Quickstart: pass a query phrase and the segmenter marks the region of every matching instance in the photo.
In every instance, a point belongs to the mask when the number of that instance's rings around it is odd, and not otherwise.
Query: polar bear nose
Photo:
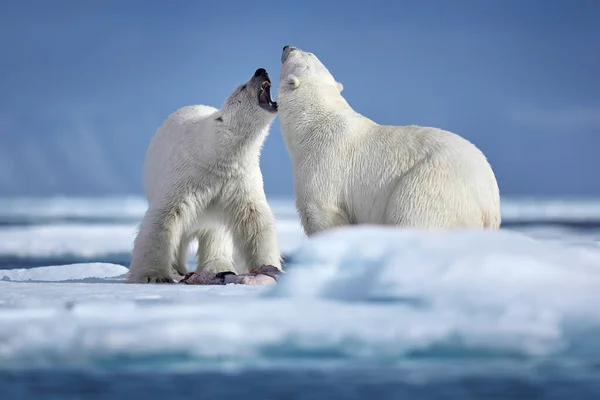
[[[260,68],[258,69],[257,69],[254,75],[254,77],[266,76],[267,72],[264,68]]]
[[[287,45],[283,47],[283,49],[281,57],[281,62],[284,63],[291,51],[295,50],[298,48],[291,46]]]

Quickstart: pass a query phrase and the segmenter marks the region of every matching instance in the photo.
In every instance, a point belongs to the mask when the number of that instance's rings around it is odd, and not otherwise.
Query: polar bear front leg
[[[233,257],[234,244],[230,234],[224,225],[221,227],[212,227],[201,230],[197,235],[198,242],[197,259],[197,267],[196,272],[199,273],[203,271],[220,272],[236,272]]]
[[[150,207],[144,217],[134,242],[130,267],[127,282],[132,283],[173,283],[170,273],[172,266],[176,262],[185,225],[189,223],[191,210],[186,202],[168,204],[157,208]]]
[[[245,265],[248,270],[259,268],[263,265],[272,265],[281,271],[281,258],[275,225],[275,219],[265,198],[264,195],[244,199],[242,195],[228,204],[229,225],[233,234],[235,241],[240,247],[244,256]]]
[[[310,236],[339,226],[350,225],[352,223],[347,213],[339,207],[333,204],[322,204],[314,202],[309,202],[311,203],[299,204],[298,208],[303,228],[307,236]]]

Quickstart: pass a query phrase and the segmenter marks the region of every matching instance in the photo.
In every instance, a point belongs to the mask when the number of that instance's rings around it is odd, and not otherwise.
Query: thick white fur
[[[501,223],[499,189],[493,172],[485,156],[472,143],[453,133],[436,128],[413,126],[386,126],[380,125],[354,111],[341,94],[343,88],[315,55],[292,47],[283,51],[278,92],[279,116],[282,134],[293,164],[296,204],[305,232],[309,235],[338,226],[352,224],[389,224],[419,229],[472,228],[498,229]]]
[[[191,240],[198,239],[197,272],[208,270],[218,272],[235,271],[234,255],[241,254],[245,270],[269,264],[281,269],[281,262],[273,215],[266,199],[259,162],[260,152],[276,113],[259,108],[257,97],[257,79],[253,78],[244,85],[240,85],[219,110],[209,106],[197,105],[184,107],[171,114],[157,131],[147,152],[144,174],[144,183],[149,206],[134,242],[128,282],[135,283],[157,282],[162,283],[172,282],[172,267],[180,275],[186,274],[186,253]],[[238,268],[236,272],[246,272]]]

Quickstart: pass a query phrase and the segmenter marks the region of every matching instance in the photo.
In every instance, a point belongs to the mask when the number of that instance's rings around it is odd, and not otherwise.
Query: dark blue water
[[[138,399],[150,400],[167,399],[171,400],[184,399],[302,400],[366,399],[370,400],[401,399],[494,399],[531,400],[570,399],[575,400],[600,399],[600,380],[559,378],[540,380],[499,376],[485,377],[477,376],[421,382],[396,369],[372,369],[345,371],[317,370],[267,370],[238,373],[221,373],[211,372],[181,373],[165,372],[158,369],[152,373],[119,373],[109,372],[37,371],[0,373],[0,400],[48,399],[65,400],[76,399],[95,400]]]

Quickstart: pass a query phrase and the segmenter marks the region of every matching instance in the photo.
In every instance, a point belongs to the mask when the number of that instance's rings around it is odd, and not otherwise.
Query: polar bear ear
[[[292,74],[287,79],[287,83],[292,89],[296,89],[300,86],[300,82],[299,78]]]
[[[340,93],[342,92],[344,87],[342,83],[336,81],[336,84]]]

